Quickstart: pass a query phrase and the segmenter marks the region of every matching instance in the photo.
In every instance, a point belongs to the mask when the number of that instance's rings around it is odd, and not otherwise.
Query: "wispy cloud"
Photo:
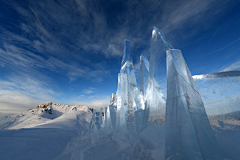
[[[42,103],[43,103],[41,100],[41,102],[32,98],[31,97],[21,93],[17,91],[1,90],[0,91],[0,112],[4,115],[12,114],[24,111],[28,109],[33,108]]]
[[[81,78],[93,82],[101,83],[111,72],[117,68],[110,68],[104,59],[116,58],[120,59],[123,51],[123,40],[128,38],[131,42],[131,49],[135,60],[136,77],[138,77],[139,65],[139,57],[142,53],[147,59],[150,52],[150,44],[151,32],[153,25],[163,30],[170,39],[176,39],[175,42],[179,40],[195,34],[200,29],[206,27],[209,23],[198,23],[208,11],[207,21],[211,22],[214,18],[223,8],[228,1],[221,1],[211,0],[205,1],[199,0],[187,2],[183,0],[178,1],[168,0],[170,1],[148,0],[140,2],[136,1],[106,1],[103,6],[102,1],[96,0],[85,1],[79,0],[72,0],[68,1],[60,0],[27,1],[25,2],[8,0],[1,3],[7,6],[0,16],[6,24],[0,26],[0,69],[4,69],[6,74],[0,78],[0,85],[3,90],[5,95],[15,92],[8,98],[4,95],[5,100],[18,95],[30,97],[29,103],[35,103],[35,100],[40,101],[45,101],[63,94],[60,87],[55,82],[59,80],[54,76],[60,75],[63,82],[65,77],[68,82],[72,83]],[[87,97],[89,101],[81,103],[91,106],[103,106],[108,104],[108,98],[100,98],[93,94],[98,89],[92,88],[86,88],[78,98]],[[185,28],[189,26],[194,27],[194,31],[190,32],[185,32]],[[231,68],[236,68],[237,64],[228,67]],[[11,18],[9,13],[13,14],[18,13]]]
[[[88,94],[94,93],[96,90],[96,88],[90,87],[88,89],[84,89],[83,92],[83,93]]]
[[[221,70],[221,72],[228,71],[240,70],[240,61],[235,62],[233,63]]]

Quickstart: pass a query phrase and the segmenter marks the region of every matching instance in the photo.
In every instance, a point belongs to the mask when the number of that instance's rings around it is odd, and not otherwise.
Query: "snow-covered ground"
[[[11,159],[11,160],[18,159],[39,159],[52,160],[50,159],[65,160],[75,160],[79,159],[84,160],[92,160],[99,159],[114,160],[155,159],[159,160],[164,159],[164,143],[165,131],[164,126],[149,126],[141,133],[130,133],[127,135],[119,133],[107,133],[103,131],[92,133],[88,132],[89,123],[91,119],[92,114],[89,109],[85,106],[52,105],[52,108],[45,109],[41,108],[29,110],[18,115],[13,115],[0,118],[0,160]],[[223,156],[226,160],[240,160],[240,126],[239,113],[237,113],[220,116],[210,117],[211,124],[215,133],[217,139]]]
[[[80,132],[88,130],[89,123],[91,119],[92,114],[88,108],[89,107],[83,106],[53,105],[53,106],[46,111],[44,108],[34,109],[24,112],[18,115],[12,115],[5,117],[0,117],[0,159],[3,160],[27,159],[31,160],[36,159],[42,160],[55,159],[58,155],[62,153],[65,148],[70,140]],[[50,114],[50,109],[51,109],[52,114]]]

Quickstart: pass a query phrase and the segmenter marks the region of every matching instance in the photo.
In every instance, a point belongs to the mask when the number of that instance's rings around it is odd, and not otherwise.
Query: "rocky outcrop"
[[[67,106],[67,107],[70,105],[66,105],[54,103],[50,102],[52,103],[41,104],[37,106],[34,108],[29,109],[26,111],[29,111],[33,109],[44,108],[42,109],[46,109],[49,108],[47,107],[51,105],[60,106]]]
[[[38,108],[46,108],[51,105],[56,105],[56,103],[54,103],[50,102],[52,103],[37,105],[39,106],[35,107],[35,109]]]

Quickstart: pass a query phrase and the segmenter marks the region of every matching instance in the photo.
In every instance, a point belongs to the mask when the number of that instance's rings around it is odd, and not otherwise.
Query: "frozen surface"
[[[165,147],[166,151],[165,154],[165,158],[170,160],[171,159],[175,160],[179,159],[211,159],[215,160],[216,159],[221,160],[222,158],[216,138],[212,129],[205,111],[203,103],[194,82],[191,74],[188,68],[180,50],[174,49],[169,49],[167,52],[167,87],[168,85],[166,112],[166,132]]]
[[[230,71],[228,72],[222,72],[209,74],[201,75],[197,75],[193,76],[193,80],[194,79],[204,104],[208,116],[225,114],[237,111],[240,111],[240,71]]]

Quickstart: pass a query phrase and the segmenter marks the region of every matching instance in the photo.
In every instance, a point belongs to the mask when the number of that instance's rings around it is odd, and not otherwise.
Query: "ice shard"
[[[116,106],[117,104],[117,95],[115,93],[112,93],[111,97],[110,95],[110,105],[112,105]]]
[[[104,128],[106,129],[108,125],[107,122],[107,107],[105,107],[104,112]]]
[[[153,79],[155,79],[155,81],[160,89],[164,97],[166,98],[167,94],[167,79],[166,60],[166,50],[170,48],[173,48],[170,43],[169,44],[163,32],[157,28],[155,27],[154,27],[152,32],[151,49],[150,60],[149,65],[150,63],[149,70],[149,82],[152,83],[153,83]]]
[[[144,97],[145,94],[146,96],[146,92],[148,81],[149,67],[149,63],[147,59],[146,57],[145,59],[145,57],[141,55],[140,58],[140,91]]]
[[[103,117],[102,119],[103,115],[103,108],[100,108],[99,119],[99,124],[102,125],[103,124],[102,120],[103,122]]]
[[[124,54],[123,54],[121,66],[122,66],[128,61],[129,62],[133,62],[132,59],[131,55],[130,54],[130,41],[129,40],[125,40],[124,47]]]
[[[165,159],[172,160],[192,159],[197,160],[203,160],[207,159],[216,160],[223,160],[214,133],[211,127],[202,101],[194,81],[180,50],[174,49],[167,49],[167,94],[166,113],[165,146]]]
[[[117,122],[118,131],[127,132],[127,125],[128,107],[128,78],[126,73],[119,73],[119,77],[120,85],[121,86],[118,91],[119,96],[120,95],[117,99],[118,102],[117,107],[117,118],[119,118],[119,122]]]
[[[108,105],[107,110],[106,116],[107,120],[107,124],[106,129],[108,131],[112,131],[113,130],[112,126],[111,115],[110,111],[110,107]]]
[[[109,105],[110,116],[113,130],[115,131],[116,127],[116,120],[117,106],[111,105]]]
[[[117,94],[117,105],[116,120],[116,132],[118,132],[120,128],[120,112],[122,104],[122,96],[121,81],[121,75],[119,72],[118,77],[118,86],[116,94]]]
[[[96,111],[97,110],[93,109],[92,117],[89,127],[89,131],[92,132],[90,131],[95,132],[97,131],[97,127],[95,123],[96,119]]]
[[[116,118],[120,117],[120,121],[125,118],[126,123],[128,130],[136,128],[135,127],[136,120],[137,121],[141,122],[142,121],[135,118],[137,117],[134,117],[134,112],[140,110],[145,110],[145,106],[144,101],[143,94],[138,90],[137,85],[132,59],[130,53],[130,41],[126,40],[125,39],[124,51],[120,74],[122,78],[121,81],[121,97],[117,97],[122,99],[117,101],[122,103],[118,103],[118,111],[120,116]],[[118,120],[117,121],[117,126],[118,126]],[[124,98],[123,99],[124,96],[128,96]],[[125,107],[124,103],[125,104],[127,105]],[[119,123],[121,126],[121,122],[120,123]],[[121,105],[121,110],[120,108]]]
[[[214,73],[199,75],[194,75],[193,78],[200,94],[202,99],[208,116],[215,116],[220,115],[231,114],[235,112],[239,112],[240,110],[240,71],[229,71],[225,72],[222,72]]]
[[[166,78],[167,80],[166,71],[166,50],[173,47],[167,42],[167,41],[162,31],[154,27],[153,32],[152,30],[151,51],[149,65],[149,69],[148,84],[146,92],[147,109],[149,109],[149,123],[150,123],[154,124],[163,122],[164,124],[165,114],[165,109],[167,93],[167,83]]]
[[[140,109],[134,112],[134,116],[136,121],[136,132],[141,133],[143,130],[144,129],[147,127],[148,122],[149,110],[147,109]]]
[[[95,124],[97,128],[97,129],[101,129],[101,127],[99,121],[100,116],[100,112],[96,112]]]

